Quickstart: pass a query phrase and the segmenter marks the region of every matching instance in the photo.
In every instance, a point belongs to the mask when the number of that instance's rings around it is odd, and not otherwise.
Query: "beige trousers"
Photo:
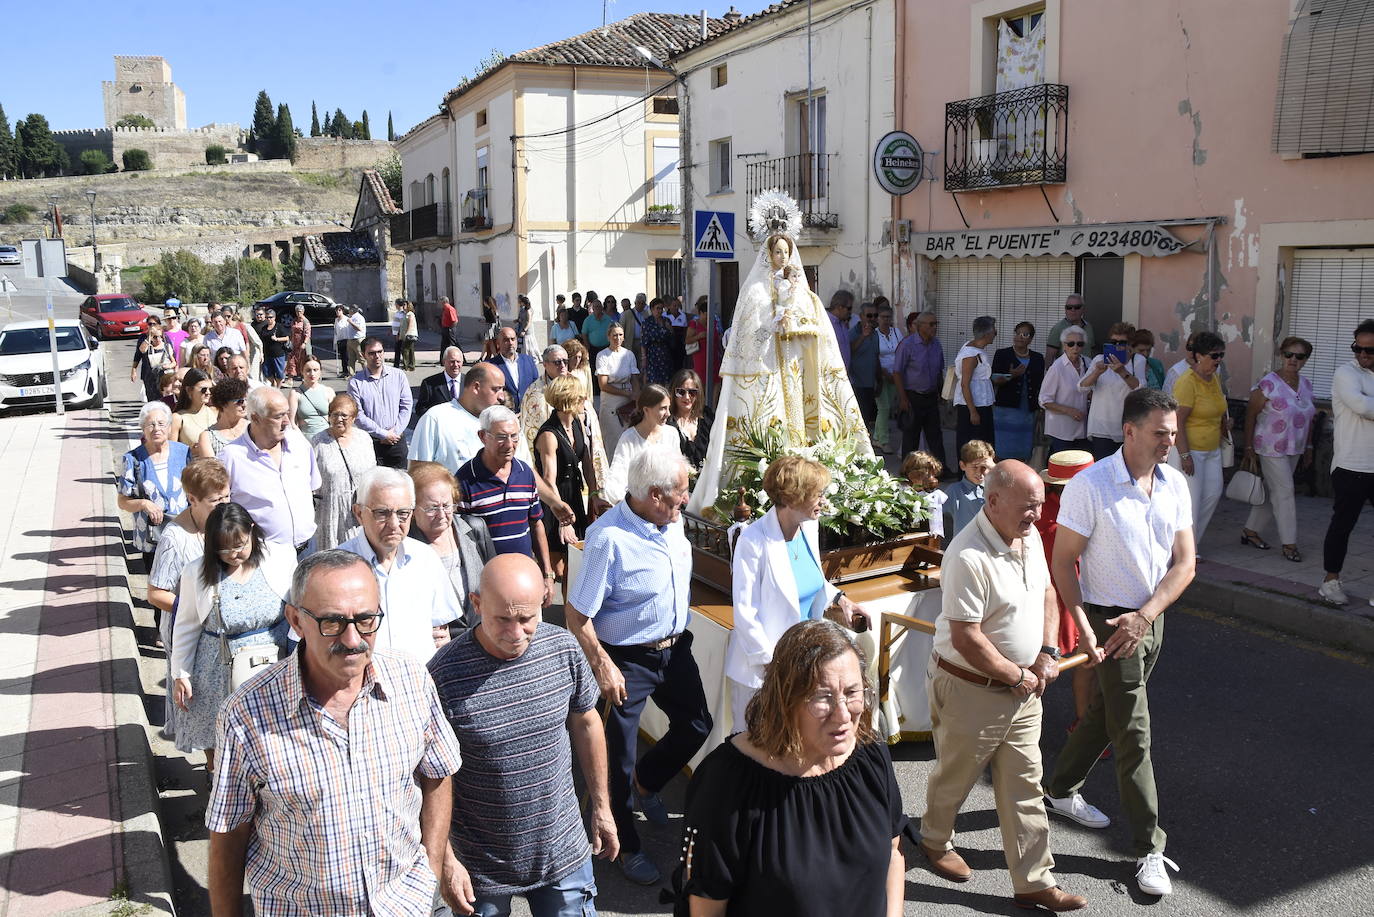
[[[960,807],[986,767],[990,767],[999,822],[1014,893],[1032,893],[1057,885],[1050,871],[1054,864],[1048,841],[1048,823],[1041,790],[1042,765],[1039,744],[1043,708],[1039,697],[1019,698],[1006,689],[979,687],[930,665],[929,688],[936,763],[927,783],[927,809],[920,822],[924,845],[935,850],[953,849],[954,823]]]

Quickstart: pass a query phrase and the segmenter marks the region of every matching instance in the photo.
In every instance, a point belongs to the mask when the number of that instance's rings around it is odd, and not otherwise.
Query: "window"
[[[680,209],[682,194],[678,170],[679,160],[679,142],[677,138],[653,138],[653,187],[651,205],[659,207],[670,206]]]
[[[972,24],[969,97],[977,97],[1034,84],[1059,82],[1059,41],[1061,0],[1028,3],[1023,0],[973,0],[971,12]]]
[[[652,110],[654,114],[671,115],[679,115],[679,99],[675,96],[655,96],[653,100]]]
[[[1289,297],[1288,334],[1302,337],[1313,344],[1313,355],[1302,370],[1313,384],[1315,396],[1320,399],[1330,399],[1332,376],[1336,368],[1351,359],[1350,345],[1354,328],[1371,313],[1371,292],[1374,288],[1374,248],[1332,250],[1310,249],[1295,251]]]
[[[711,88],[715,89],[727,84],[728,80],[728,73],[727,64],[723,63],[712,68],[711,75]]]
[[[475,124],[476,128],[481,129],[487,127],[488,123],[488,113],[486,109],[483,109],[476,112],[475,119]]]
[[[479,282],[480,288],[480,292],[483,302],[493,295],[492,276],[492,265],[490,260],[484,260],[479,264],[480,276]]]
[[[672,296],[682,296],[684,292],[683,260],[679,258],[666,259],[660,258],[655,260],[655,296],[661,298]]]
[[[431,204],[435,202],[435,176],[431,173],[427,175],[424,184],[424,197],[421,203],[423,205]]]
[[[797,191],[798,199],[803,201],[826,197],[828,187],[826,126],[827,114],[826,95],[813,93],[809,101],[804,95],[794,100],[790,120],[793,127],[788,148],[801,156],[795,170],[800,182]]]
[[[477,178],[476,187],[479,189],[487,189],[489,186],[489,147],[483,146],[477,150],[476,157],[476,174]]]
[[[416,209],[424,204],[422,183],[418,181],[412,181],[409,186],[409,209]]]
[[[1303,0],[1283,45],[1274,114],[1272,145],[1274,152],[1292,155],[1337,155],[1374,151],[1374,94],[1370,90],[1370,72],[1374,65],[1374,30],[1371,26],[1369,0]]]
[[[732,187],[732,169],[731,138],[710,141],[709,147],[711,188],[713,192],[729,191]]]
[[[941,319],[940,336],[947,360],[952,361],[962,343],[968,339],[974,318],[988,314],[996,319],[1000,341],[1010,340],[1011,330],[1018,321],[1027,320],[1036,326],[1036,338],[1031,348],[1043,351],[1044,337],[1050,327],[1063,317],[1063,302],[1068,293],[1075,291],[1075,260],[1071,257],[985,258],[941,259],[935,264],[934,309]]]

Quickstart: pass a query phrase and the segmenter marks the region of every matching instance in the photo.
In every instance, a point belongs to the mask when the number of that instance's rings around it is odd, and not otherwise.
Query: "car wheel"
[[[105,384],[103,380],[96,393],[85,406],[91,409],[98,409],[103,407],[107,393]]]

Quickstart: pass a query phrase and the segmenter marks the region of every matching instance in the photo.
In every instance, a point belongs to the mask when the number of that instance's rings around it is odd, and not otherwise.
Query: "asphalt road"
[[[1095,832],[1058,819],[1052,822],[1057,877],[1065,889],[1088,896],[1096,914],[1136,914],[1146,906],[1177,915],[1362,915],[1374,912],[1374,803],[1370,764],[1374,759],[1374,716],[1370,711],[1374,674],[1369,659],[1344,655],[1196,609],[1176,608],[1168,613],[1165,649],[1151,681],[1154,759],[1169,856],[1181,866],[1169,899],[1143,897],[1135,888],[1126,826],[1121,822]],[[151,611],[145,606],[136,609],[148,711],[166,834],[172,859],[178,913],[192,917],[209,914],[205,890],[207,841],[202,821],[205,785],[201,755],[184,757],[154,733],[162,715],[163,652],[152,647]],[[976,872],[970,882],[956,886],[933,876],[918,853],[909,849],[905,914],[1014,913],[989,784],[977,786],[962,810],[956,843]],[[604,915],[669,914],[658,891],[628,884],[613,865],[598,864],[598,911]],[[915,818],[922,812],[933,752],[929,743],[908,743],[892,748],[907,812]],[[678,778],[664,794],[675,823],[664,830],[641,824],[647,851],[667,874],[679,849],[676,824],[686,780]],[[1048,694],[1042,746],[1050,769],[1072,715],[1068,679]],[[1111,762],[1096,766],[1083,794],[1112,817],[1120,810]],[[130,423],[136,407],[125,373],[110,373],[115,422]],[[129,342],[117,342],[110,347],[110,366],[127,366]],[[142,576],[131,583],[134,595],[143,595]],[[844,901],[837,896],[833,913],[844,915]],[[529,914],[521,900],[513,913]]]

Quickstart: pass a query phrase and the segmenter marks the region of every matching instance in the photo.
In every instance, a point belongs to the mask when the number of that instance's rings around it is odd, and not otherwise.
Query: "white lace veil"
[[[769,242],[775,236],[782,236],[789,244],[788,266],[796,267],[789,298],[802,303],[809,299],[809,288],[801,260],[797,240],[801,225],[800,211],[795,202],[785,194],[774,190],[760,193],[750,207],[750,220],[758,250],[754,263],[740,289],[730,333],[730,339],[723,355],[721,373],[741,375],[762,370],[777,370],[774,347],[768,346],[780,327],[782,309],[787,303],[773,301],[773,271],[769,251]]]

